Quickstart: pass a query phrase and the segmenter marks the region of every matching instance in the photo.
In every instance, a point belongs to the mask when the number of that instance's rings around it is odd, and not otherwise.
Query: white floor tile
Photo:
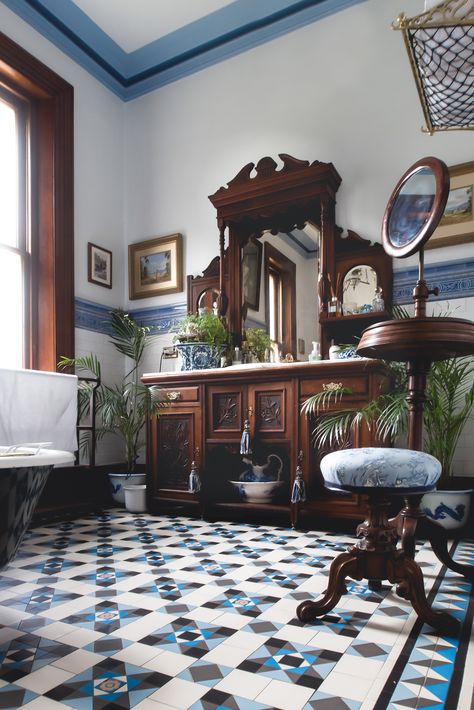
[[[363,701],[368,694],[372,685],[374,679],[358,678],[353,675],[344,674],[333,671],[329,675],[318,688],[318,691],[331,695],[335,697],[340,697],[341,692],[343,692],[343,697],[360,702]]]
[[[238,648],[243,650],[247,650],[249,654],[251,653],[261,646],[266,641],[266,637],[261,637],[261,636],[250,632],[242,631],[238,631],[227,640],[224,643],[225,647],[229,646]]]
[[[40,696],[22,706],[22,710],[64,710],[71,707],[43,696]]]
[[[77,628],[71,631],[71,626],[69,626],[69,632],[58,638],[62,643],[81,648],[104,636],[104,634],[88,629]]]
[[[272,680],[262,674],[255,674],[236,669],[232,671],[215,686],[215,689],[236,696],[254,700]]]
[[[154,632],[170,623],[176,618],[174,615],[158,612],[150,612],[149,614],[112,632],[110,636],[115,636],[119,638],[127,639],[133,641],[139,641],[146,636]]]
[[[195,658],[183,654],[179,654],[165,650],[154,657],[141,664],[146,667],[146,668],[166,675],[175,676],[191,666],[195,662]]]
[[[55,687],[70,680],[75,674],[50,665],[41,668],[15,681],[16,685],[34,692],[41,695]]]
[[[77,650],[60,659],[54,661],[52,665],[56,667],[75,674],[78,674],[98,663],[104,659],[102,655],[81,649],[77,649]]]
[[[276,680],[272,680],[255,699],[258,703],[266,704],[270,707],[276,707],[280,710],[301,710],[315,691],[311,688],[307,688]]]
[[[150,699],[160,701],[161,703],[168,704],[180,710],[187,710],[190,706],[201,698],[210,689],[200,684],[191,682],[176,678],[174,678],[157,691],[150,696]]]
[[[137,642],[130,645],[113,655],[113,658],[119,660],[138,666],[143,666],[153,659],[164,652],[163,650],[153,646]]]
[[[355,676],[359,679],[370,679],[372,682],[382,668],[384,663],[383,661],[367,658],[358,657],[351,654],[345,654],[338,662],[337,673],[346,674],[351,676]]]
[[[172,706],[162,703],[158,701],[155,701],[150,698],[146,698],[138,704],[133,706],[133,710],[176,710]]]

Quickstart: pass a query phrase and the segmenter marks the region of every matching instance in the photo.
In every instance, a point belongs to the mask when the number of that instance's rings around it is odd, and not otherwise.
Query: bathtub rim
[[[5,456],[0,456],[0,469],[20,468],[70,464],[74,463],[74,454],[68,451],[64,451],[49,449],[42,449],[37,454],[31,455]]]

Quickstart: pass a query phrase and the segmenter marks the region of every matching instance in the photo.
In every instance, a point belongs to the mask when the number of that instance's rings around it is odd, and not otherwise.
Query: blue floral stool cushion
[[[377,488],[390,493],[411,494],[433,490],[441,472],[441,464],[435,457],[423,452],[408,449],[368,447],[364,448],[346,449],[327,454],[321,461],[321,470],[327,488],[360,492],[367,492],[367,488]]]

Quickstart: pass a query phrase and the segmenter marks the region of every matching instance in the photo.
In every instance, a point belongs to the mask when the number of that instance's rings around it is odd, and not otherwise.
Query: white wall
[[[364,237],[378,241],[385,204],[397,180],[409,165],[425,155],[436,155],[452,165],[468,160],[474,156],[474,133],[459,131],[429,136],[421,132],[423,117],[401,34],[389,28],[399,11],[396,3],[371,0],[296,31],[174,83],[126,105],[125,119],[125,234],[127,242],[183,231],[185,238],[185,273],[199,273],[219,250],[214,208],[206,197],[232,178],[245,163],[285,151],[299,158],[332,162],[343,178],[338,194],[337,221],[343,228],[352,228]],[[459,258],[464,252],[463,247],[431,250],[426,262]],[[422,0],[403,0],[403,8],[408,15],[422,11]],[[164,296],[157,301],[149,299],[149,305],[166,302]]]
[[[0,3],[0,27],[4,33],[74,86],[74,102],[75,260],[75,291],[76,297],[113,307],[124,303],[126,284],[124,273],[126,258],[124,247],[123,152],[124,133],[123,128],[124,106],[122,102],[52,44]],[[96,353],[101,361],[105,379],[110,383],[121,378],[124,370],[124,361],[108,342],[108,338],[100,334],[76,328],[76,355]],[[88,241],[113,251],[113,288],[109,289],[87,282],[87,245]],[[123,457],[118,438],[110,437],[98,447],[98,463],[121,461]]]
[[[0,3],[0,23],[1,31],[74,86],[75,200],[75,292],[77,297],[113,306],[123,303],[125,290],[124,274],[123,224],[124,220],[123,179],[123,128],[124,106],[122,102],[46,39]],[[113,251],[113,286],[111,290],[89,283],[87,279],[87,245],[88,241]]]

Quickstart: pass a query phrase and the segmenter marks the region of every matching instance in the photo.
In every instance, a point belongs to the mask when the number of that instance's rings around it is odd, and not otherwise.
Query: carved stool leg
[[[422,621],[432,626],[442,632],[451,635],[457,632],[459,625],[457,620],[450,615],[442,611],[433,610],[429,605],[425,593],[423,581],[423,575],[418,565],[411,559],[402,554],[394,559],[393,576],[390,572],[390,582],[399,582],[407,592],[407,596],[416,612]]]
[[[428,539],[437,558],[447,567],[453,571],[474,580],[474,567],[457,563],[450,556],[448,550],[448,538],[445,529],[437,523],[426,517],[419,507],[422,495],[406,497],[404,507],[395,518],[389,521],[397,531],[401,541],[401,546],[406,555],[413,559],[415,555],[415,545],[417,533],[421,533],[420,536]],[[405,596],[404,591],[396,589],[400,596]]]
[[[382,587],[382,582],[379,580],[370,580],[369,578],[368,583],[368,587],[371,591],[375,591],[377,592],[381,591]]]
[[[301,603],[297,609],[297,615],[300,620],[304,622],[311,621],[333,609],[346,591],[344,581],[347,576],[357,579],[363,578],[358,572],[358,555],[346,552],[337,556],[331,564],[327,590],[321,600],[315,602],[308,600]]]
[[[436,556],[443,564],[451,570],[473,580],[474,578],[474,566],[463,565],[454,561],[449,554],[448,549],[448,539],[446,531],[442,526],[426,517],[424,517],[421,522],[422,535],[427,537]]]

